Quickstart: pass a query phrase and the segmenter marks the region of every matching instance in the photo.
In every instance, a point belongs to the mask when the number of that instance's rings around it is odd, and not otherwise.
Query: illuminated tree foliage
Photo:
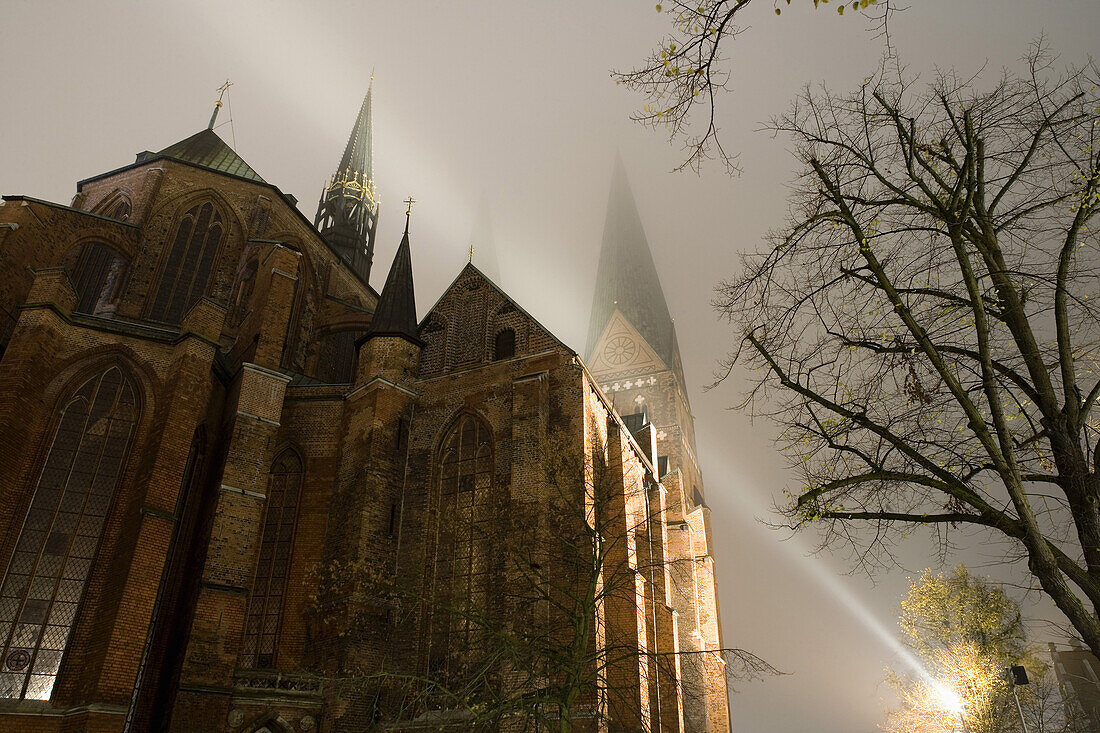
[[[884,70],[849,95],[807,90],[773,127],[793,140],[802,171],[792,185],[789,220],[758,253],[744,256],[741,276],[720,286],[715,305],[742,338],[723,368],[740,363],[750,369],[750,390],[742,406],[779,424],[784,450],[801,479],[784,510],[793,528],[820,527],[826,543],[838,539],[853,542],[860,565],[889,562],[891,542],[917,527],[929,528],[946,553],[955,530],[972,530],[1005,541],[1093,651],[1100,653],[1100,435],[1093,415],[1100,388],[1096,372],[1100,331],[1097,309],[1098,239],[1091,225],[1100,196],[1097,67],[1056,69],[1040,47],[1035,47],[1022,77],[1006,73],[987,91],[951,72],[919,85]]]
[[[1066,719],[1054,678],[1035,647],[1029,646],[1018,604],[992,583],[972,576],[962,565],[950,575],[936,574],[926,570],[919,581],[911,581],[908,595],[902,603],[899,623],[904,641],[924,665],[929,678],[890,673],[887,678],[901,700],[900,708],[890,714],[884,728],[890,733],[953,733],[963,725],[972,733],[1004,733],[1021,730],[1017,708],[1003,670],[1013,665],[1024,665],[1031,683],[1017,688],[1022,713],[1031,730],[1051,732],[1074,730]]]
[[[767,10],[765,0],[698,0],[663,0],[655,5],[656,11],[665,15],[671,22],[671,31],[642,63],[629,71],[616,71],[611,74],[618,82],[642,94],[647,103],[631,118],[646,125],[666,128],[671,140],[681,142],[688,158],[678,167],[698,170],[704,160],[715,158],[723,163],[729,173],[737,170],[735,156],[727,153],[721,143],[716,116],[716,101],[721,92],[728,91],[730,74],[722,50],[745,29],[742,25],[755,11],[760,18]],[[839,14],[866,15],[884,31],[891,11],[889,0],[856,0],[829,4],[829,0],[797,0],[802,5],[812,4],[815,9],[834,7]],[[779,16],[791,0],[772,0],[772,12]]]

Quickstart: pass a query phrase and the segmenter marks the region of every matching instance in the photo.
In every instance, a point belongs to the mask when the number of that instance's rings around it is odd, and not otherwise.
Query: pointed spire
[[[586,351],[591,355],[615,310],[619,310],[670,369],[678,362],[674,328],[638,210],[629,185],[621,157],[616,155],[605,225]]]
[[[405,230],[380,296],[372,321],[366,332],[367,339],[377,336],[398,336],[417,344],[421,343],[417,335],[417,324],[409,234],[409,225],[410,211],[407,215]]]
[[[379,207],[372,170],[372,99],[373,75],[337,170],[323,190],[314,224],[326,242],[352,269],[364,282],[368,282],[374,251],[374,243]]]
[[[363,180],[372,180],[372,136],[373,132],[372,121],[372,102],[373,74],[367,92],[362,103],[354,126],[351,132],[338,168],[338,172],[351,173],[346,177],[356,176]]]

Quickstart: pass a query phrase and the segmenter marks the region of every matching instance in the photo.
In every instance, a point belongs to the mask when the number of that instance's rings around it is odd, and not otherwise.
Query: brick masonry
[[[585,696],[577,709],[576,730],[637,730],[661,723],[662,730],[727,731],[729,726],[709,526],[688,403],[674,370],[654,364],[642,374],[592,370],[472,265],[463,269],[422,323],[418,341],[379,335],[358,344],[350,384],[328,383],[323,362],[340,332],[365,330],[379,296],[339,259],[277,188],[156,156],[81,184],[71,206],[8,196],[0,210],[0,436],[0,565],[9,566],[64,407],[79,384],[113,366],[137,389],[137,419],[50,700],[0,700],[0,731],[115,731],[130,730],[275,731],[409,729],[390,693],[365,680],[382,670],[430,674],[441,614],[430,602],[447,559],[438,554],[456,530],[441,495],[442,452],[450,430],[468,419],[481,426],[490,466],[477,490],[493,510],[479,509],[490,532],[508,532],[525,515],[545,534],[551,488],[583,507],[613,507],[606,529],[621,539],[602,570],[601,587],[618,589],[591,611],[594,648],[628,649],[605,669],[588,670],[622,694]],[[247,618],[263,556],[274,460],[290,450],[302,467],[293,521],[284,528],[287,546],[273,652],[260,669],[242,664]],[[183,213],[207,202],[221,215],[225,229],[200,296],[178,325],[149,319]],[[75,312],[82,254],[91,243],[106,244],[126,263],[104,310],[95,314]],[[645,404],[653,425],[643,435],[619,418]],[[496,335],[506,328],[515,332],[514,353],[496,354]],[[125,222],[102,215],[124,200],[131,208]],[[479,551],[477,562],[496,567],[491,544]],[[519,582],[518,575],[497,569],[502,588]],[[553,473],[558,464],[579,467],[567,480]],[[671,469],[658,476],[658,457],[669,457]],[[420,603],[397,602],[400,590]]]

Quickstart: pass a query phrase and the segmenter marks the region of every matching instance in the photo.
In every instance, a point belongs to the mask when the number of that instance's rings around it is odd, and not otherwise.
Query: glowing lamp
[[[941,707],[946,710],[960,715],[964,713],[965,709],[965,703],[958,693],[942,683],[936,683],[935,688]]]

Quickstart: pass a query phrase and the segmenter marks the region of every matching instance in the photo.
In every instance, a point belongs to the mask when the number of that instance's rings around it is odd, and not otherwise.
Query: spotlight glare
[[[943,683],[935,682],[934,687],[940,703],[945,710],[961,715],[965,710],[965,703],[958,693]]]

